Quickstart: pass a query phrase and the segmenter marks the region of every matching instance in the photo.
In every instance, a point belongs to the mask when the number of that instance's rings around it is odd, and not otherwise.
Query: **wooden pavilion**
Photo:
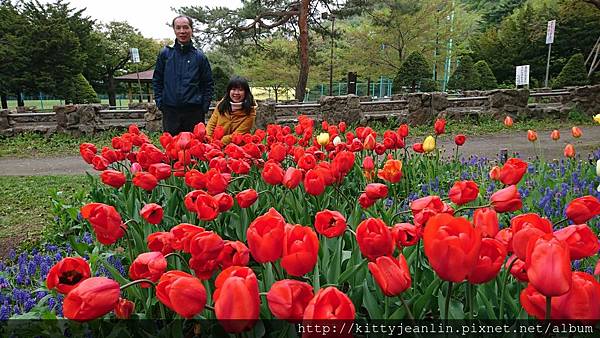
[[[134,73],[127,74],[122,76],[115,77],[115,80],[127,83],[128,91],[128,99],[130,103],[133,102],[133,88],[132,84],[137,85],[139,74],[139,81],[140,85],[144,87],[147,95],[147,102],[153,102],[152,79],[154,70],[150,68],[150,70]],[[140,97],[140,102],[142,101]]]

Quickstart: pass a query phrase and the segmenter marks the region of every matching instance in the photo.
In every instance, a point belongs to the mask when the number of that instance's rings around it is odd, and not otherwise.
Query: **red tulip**
[[[576,153],[574,146],[571,144],[567,144],[564,149],[564,156],[568,158],[574,158]]]
[[[476,199],[479,194],[479,189],[477,185],[474,181],[457,181],[449,191],[449,197],[452,202],[458,205],[462,205],[470,202]]]
[[[113,170],[104,170],[100,175],[100,177],[103,183],[107,185],[111,186],[115,188],[119,188],[123,185],[125,184],[126,180],[125,174],[119,171]]]
[[[516,255],[512,255],[507,261],[505,265],[506,268],[508,269],[512,262],[512,267],[510,268],[510,272],[513,277],[522,282],[529,282],[528,275],[527,277],[527,272],[524,261],[519,259]]]
[[[580,128],[575,126],[571,128],[572,134],[572,135],[574,138],[578,138],[582,136],[582,132]]]
[[[560,132],[556,129],[552,131],[550,136],[552,140],[556,141],[560,139]]]
[[[215,201],[216,200],[219,207],[219,211],[220,213],[225,212],[232,208],[234,203],[233,197],[227,193],[223,192],[214,196]]]
[[[159,224],[162,220],[164,214],[163,210],[161,206],[155,203],[151,203],[144,205],[144,206],[140,211],[140,216],[145,219],[148,223],[153,224]]]
[[[205,221],[210,221],[215,219],[219,214],[219,205],[215,198],[204,191],[200,191],[196,197],[195,206],[195,210],[197,214],[199,219]]]
[[[467,219],[460,217],[454,217],[450,215],[442,213],[431,217],[427,223],[423,234],[424,250],[434,271],[438,274],[441,279],[453,282],[460,282],[466,279],[478,261],[481,244],[481,236],[478,229],[475,229]]]
[[[552,297],[562,295],[566,293],[571,289],[572,281],[572,273],[568,246],[565,242],[558,239],[552,234],[547,234],[536,239],[532,239],[527,246],[526,266],[529,283],[535,287],[543,295]]]
[[[284,175],[284,172],[279,163],[275,162],[266,162],[263,169],[262,174],[261,173],[263,179],[267,184],[274,185],[278,185],[282,183]]]
[[[554,232],[554,235],[560,240],[566,242],[569,248],[571,261],[593,256],[599,251],[600,247],[598,240],[598,238],[590,228],[590,227],[585,224],[578,224],[569,226]]]
[[[434,130],[437,136],[438,135],[444,134],[445,131],[446,121],[446,120],[442,118],[441,119],[437,119],[434,124]]]
[[[391,183],[395,183],[399,182],[402,176],[402,162],[399,160],[388,159],[385,163],[383,169],[380,169],[378,173],[378,177],[382,179]]]
[[[361,193],[361,195],[359,195],[358,202],[360,206],[364,209],[367,209],[373,205],[376,201],[377,200],[370,199],[367,195],[366,193]]]
[[[147,238],[147,245],[149,250],[161,252],[163,255],[167,255],[169,253],[173,252],[173,248],[172,246],[174,239],[173,233],[168,232],[157,232],[150,234]]]
[[[304,313],[303,320],[310,322],[317,320],[354,320],[356,313],[354,305],[348,296],[335,287],[331,286],[320,290],[317,293],[307,306]]]
[[[421,227],[408,223],[401,223],[394,225],[391,231],[396,244],[400,248],[407,247],[415,245],[421,237]]]
[[[304,187],[306,192],[311,195],[316,196],[320,195],[324,192],[325,188],[325,183],[324,178],[318,170],[314,169],[310,169],[306,174],[304,178]]]
[[[49,290],[56,289],[58,293],[67,294],[85,280],[91,276],[91,271],[88,262],[79,257],[66,257],[59,261],[50,269],[46,279],[46,285]]]
[[[255,274],[250,268],[233,266],[222,271],[217,278],[215,282],[216,289],[213,295],[215,306],[215,314],[226,332],[235,333],[244,331],[253,327],[259,316],[260,301],[259,296],[258,282]]]
[[[192,237],[194,237],[197,233],[205,231],[200,227],[190,224],[186,223],[182,223],[170,229],[170,231],[174,238],[172,244],[173,249],[177,250],[181,250],[188,253],[190,252],[189,247],[190,247],[189,243]]]
[[[518,210],[522,208],[522,204],[521,197],[515,185],[512,185],[497,191],[492,195],[490,199],[493,209],[497,212],[501,213],[506,212],[510,212]]]
[[[502,266],[507,254],[505,246],[498,240],[491,238],[482,238],[481,247],[477,263],[467,278],[468,281],[473,284],[480,284],[485,283],[495,278],[498,274]]]
[[[340,236],[344,233],[347,227],[346,220],[342,214],[337,211],[333,211],[326,209],[316,213],[314,226],[317,232],[325,237],[332,238]]]
[[[466,136],[463,134],[460,134],[456,135],[454,140],[456,145],[458,146],[462,146],[465,142],[466,140]]]
[[[571,220],[576,224],[580,224],[584,223],[600,214],[600,201],[596,197],[589,195],[574,199],[567,205],[565,212],[567,217],[567,218]]]
[[[528,130],[527,133],[527,137],[530,142],[535,142],[537,139],[537,134],[536,132],[532,130]]]
[[[366,194],[370,199],[375,200],[383,198],[387,196],[388,192],[388,188],[385,184],[377,183],[371,183],[366,185],[365,192]]]
[[[94,157],[97,153],[97,149],[95,145],[90,143],[83,143],[79,145],[80,154],[86,163],[91,164]]]
[[[126,226],[122,221],[121,217],[114,207],[100,203],[89,203],[81,208],[81,214],[83,218],[88,220],[92,226],[96,235],[97,240],[102,244],[107,245],[113,244],[124,235],[124,227],[126,230]]]
[[[552,233],[552,224],[548,219],[540,217],[539,215],[532,213],[524,214],[516,216],[511,219],[512,241],[512,250],[521,260],[525,261],[528,243],[531,239],[540,237],[546,234]]]
[[[294,167],[288,167],[284,175],[283,180],[282,182],[285,187],[289,189],[293,189],[297,187],[302,180],[303,176],[302,171]]]
[[[518,183],[526,172],[528,167],[528,163],[516,158],[509,158],[500,170],[499,180],[506,185],[514,185]]]
[[[546,316],[546,297],[538,291],[535,288],[532,284],[528,284],[526,288],[522,290],[519,297],[521,305],[529,315],[534,317],[540,320],[544,320]],[[558,305],[558,297],[552,297],[551,302],[551,319],[555,319],[558,314],[560,310],[557,305]]]
[[[244,266],[248,265],[250,256],[250,251],[247,246],[243,243],[239,241],[235,241],[225,240],[223,248],[219,255],[217,259],[219,263],[223,269],[227,268],[231,266]]]
[[[114,311],[117,318],[122,319],[129,319],[135,308],[135,303],[131,301],[124,298],[119,298],[117,305],[115,307]]]
[[[141,172],[136,172],[133,179],[133,184],[138,187],[147,191],[150,192],[158,185],[158,181],[155,176],[154,176],[148,172],[140,171]]]
[[[158,281],[159,279],[166,270],[167,266],[167,261],[161,252],[146,252],[137,256],[130,266],[129,271],[129,275],[132,280],[141,279],[148,279],[154,282]],[[150,287],[150,283],[141,283],[141,287],[146,288]]]
[[[500,179],[500,174],[501,170],[500,167],[497,166],[493,166],[490,171],[489,174],[490,179],[494,181],[499,181]]]
[[[82,322],[98,318],[108,313],[114,309],[118,302],[120,295],[120,287],[118,283],[110,279],[103,277],[91,277],[83,281],[75,288],[68,293],[63,302],[63,311],[64,317],[73,320]]]
[[[402,138],[406,138],[408,136],[409,132],[409,126],[406,124],[402,124],[397,131],[398,135]]]
[[[313,289],[311,285],[307,283],[295,280],[285,279],[287,280],[281,280],[274,283],[267,294],[267,299],[269,308],[275,317],[282,320],[287,320],[291,322],[300,322],[308,304],[313,298]]]
[[[367,218],[359,224],[356,230],[356,237],[361,253],[368,259],[372,261],[381,256],[388,256],[392,255],[394,248],[394,241],[389,229],[381,219],[371,218]]]
[[[156,288],[156,296],[160,302],[181,316],[188,319],[192,318],[202,311],[206,304],[206,291],[200,279],[195,277],[190,274],[176,270],[171,270],[162,275]]]
[[[499,225],[498,216],[496,212],[491,208],[479,208],[474,211],[473,216],[473,223],[474,227],[480,229],[482,237],[489,237],[494,238],[499,230]]]
[[[412,212],[414,217],[414,221],[415,225],[420,226],[424,226],[430,217],[439,213],[452,212],[443,201],[437,196],[431,195],[414,200],[410,204],[410,208]]]
[[[494,237],[496,239],[503,243],[503,244],[507,250],[507,252],[511,253],[512,251],[512,238],[513,236],[512,231],[510,227],[503,229],[499,231],[498,232]]]
[[[172,169],[170,165],[165,163],[154,163],[149,166],[148,171],[150,173],[158,179],[156,180],[163,180],[171,176],[171,169]]]
[[[240,192],[236,195],[236,199],[238,203],[238,205],[242,208],[247,208],[254,204],[258,198],[258,196],[257,192],[253,189],[247,189]]]
[[[206,180],[206,189],[208,193],[212,195],[216,195],[225,192],[229,183],[229,174],[223,174],[218,170],[213,168],[208,170],[205,174]]]
[[[203,261],[216,260],[223,249],[224,245],[223,239],[216,233],[212,231],[203,231],[195,234],[189,241],[189,252],[191,253],[192,257],[200,259]]]
[[[270,208],[268,212],[263,215],[256,218],[249,226],[247,230],[247,243],[253,258],[259,263],[273,262],[280,258],[282,254],[283,248],[285,220],[274,208]]]
[[[387,256],[380,256],[373,262],[368,262],[368,267],[377,283],[384,294],[389,297],[397,296],[409,288],[411,284],[411,278],[409,268],[405,258],[401,253],[397,259]]]
[[[504,125],[507,127],[512,127],[513,125],[513,120],[510,116],[506,116],[504,120]]]
[[[285,233],[281,263],[281,266],[285,269],[287,273],[293,276],[299,277],[313,270],[318,258],[319,245],[319,241],[315,232],[310,227],[287,225],[285,229]]]

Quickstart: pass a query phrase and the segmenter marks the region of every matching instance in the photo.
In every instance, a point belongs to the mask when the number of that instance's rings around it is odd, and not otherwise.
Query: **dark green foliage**
[[[577,53],[572,56],[567,63],[563,68],[558,77],[553,81],[553,87],[558,88],[569,86],[574,86],[585,85],[589,84],[589,80],[587,77],[587,73],[586,68],[584,64],[584,57],[581,53]]]
[[[439,87],[438,82],[432,79],[426,78],[428,79],[423,79],[420,81],[419,90],[422,92],[432,92],[439,91]]]
[[[80,72],[71,82],[71,86],[69,91],[65,99],[68,102],[75,104],[101,103],[96,93],[84,76]]]
[[[214,84],[214,89],[213,100],[219,101],[224,96],[230,76],[220,67],[218,66],[212,69],[212,73]]]
[[[448,83],[448,88],[452,90],[471,90],[479,88],[479,81],[478,74],[475,72],[473,62],[470,56],[466,55],[460,58],[456,71],[452,75]]]
[[[431,78],[431,68],[421,53],[415,51],[410,54],[406,60],[402,64],[393,82],[393,87],[396,92],[403,86],[410,86],[412,92],[414,92],[417,84],[423,80]]]
[[[478,89],[484,90],[488,90],[497,88],[497,81],[491,69],[485,60],[480,60],[474,64],[474,69],[477,75],[478,79]]]

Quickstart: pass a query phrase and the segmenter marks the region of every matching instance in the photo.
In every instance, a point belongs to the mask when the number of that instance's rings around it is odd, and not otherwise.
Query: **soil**
[[[560,130],[561,139],[555,142],[550,139],[550,130],[538,131],[537,151],[534,147],[533,143],[529,142],[525,131],[514,131],[508,130],[501,133],[479,136],[468,136],[465,144],[459,148],[459,155],[465,157],[472,155],[483,156],[492,159],[497,159],[501,150],[506,149],[510,158],[516,154],[522,159],[526,159],[540,156],[546,160],[559,159],[563,157],[564,146],[568,143],[572,143],[575,147],[577,154],[586,160],[591,153],[600,150],[600,126],[581,127],[583,134],[578,140],[572,137],[570,129]],[[66,156],[62,157],[24,158],[0,158],[0,176],[64,175],[78,175],[87,172],[94,174],[98,173],[78,156]],[[24,235],[16,235],[10,237],[0,238],[0,258],[4,256],[9,250],[24,239]],[[452,135],[441,135],[438,141],[438,147],[444,149],[444,156],[449,157],[454,155],[455,146]],[[422,139],[409,138],[406,145],[410,146],[414,142],[422,142]],[[27,225],[20,225],[23,229],[22,234],[28,234]]]

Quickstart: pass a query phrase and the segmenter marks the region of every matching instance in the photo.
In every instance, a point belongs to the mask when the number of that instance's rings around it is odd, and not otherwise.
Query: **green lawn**
[[[13,247],[39,238],[43,231],[53,222],[52,207],[52,197],[57,195],[68,201],[69,196],[85,189],[88,179],[83,175],[76,176],[32,176],[28,177],[0,176],[0,223],[0,251],[6,251],[8,247]]]

